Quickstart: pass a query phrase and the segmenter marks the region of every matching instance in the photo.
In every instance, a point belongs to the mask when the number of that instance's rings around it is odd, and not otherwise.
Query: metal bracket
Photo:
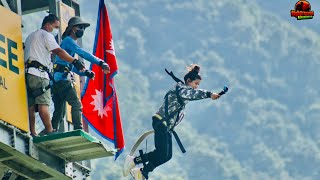
[[[10,10],[12,9],[10,7],[6,0],[1,0],[1,2],[5,8],[9,9]]]

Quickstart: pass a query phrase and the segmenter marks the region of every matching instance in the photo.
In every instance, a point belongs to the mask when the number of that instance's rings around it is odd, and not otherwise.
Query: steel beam
[[[7,1],[5,0],[1,0],[1,2],[5,8],[9,9],[10,11],[11,9]]]

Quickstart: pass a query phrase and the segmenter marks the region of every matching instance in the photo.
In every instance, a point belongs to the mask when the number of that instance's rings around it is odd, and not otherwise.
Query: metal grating
[[[33,141],[35,145],[50,153],[59,157],[69,162],[73,162],[86,160],[99,158],[111,156],[115,156],[116,150],[105,145],[97,139],[89,134],[81,130],[73,131],[62,133],[50,135],[39,137],[34,138]]]

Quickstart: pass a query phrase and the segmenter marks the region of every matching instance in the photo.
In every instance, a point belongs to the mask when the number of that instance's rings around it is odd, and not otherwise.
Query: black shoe
[[[140,170],[142,175],[143,175],[146,180],[148,180],[148,173],[146,173],[143,169],[142,167]]]
[[[76,127],[74,127],[74,130],[82,130],[84,129],[80,126]]]
[[[46,132],[45,128],[44,130],[39,133],[39,136],[43,136],[50,135],[57,134],[59,133],[55,131],[57,130],[53,130],[52,132]]]
[[[39,135],[30,134],[32,138],[39,137]]]
[[[41,131],[38,135],[38,136],[42,136],[46,135],[46,130],[45,129]]]

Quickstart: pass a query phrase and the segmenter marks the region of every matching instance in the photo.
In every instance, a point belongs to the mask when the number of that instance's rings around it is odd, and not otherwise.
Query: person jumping
[[[170,90],[166,93],[163,104],[162,104],[157,112],[153,115],[152,120],[152,126],[154,130],[154,138],[155,150],[152,151],[145,154],[140,154],[140,156],[135,157],[128,155],[126,157],[123,169],[123,175],[126,176],[130,173],[137,180],[141,180],[148,179],[148,174],[154,170],[157,167],[169,161],[172,157],[172,135],[173,133],[182,151],[184,149],[179,139],[173,129],[180,123],[183,117],[182,111],[185,107],[186,104],[190,101],[203,99],[208,98],[215,100],[219,98],[220,94],[201,89],[197,89],[202,79],[199,74],[200,66],[194,64],[188,67],[188,71],[184,77],[184,83],[172,74],[171,75],[178,83]],[[143,168],[135,168],[135,166],[142,163],[143,163]]]

